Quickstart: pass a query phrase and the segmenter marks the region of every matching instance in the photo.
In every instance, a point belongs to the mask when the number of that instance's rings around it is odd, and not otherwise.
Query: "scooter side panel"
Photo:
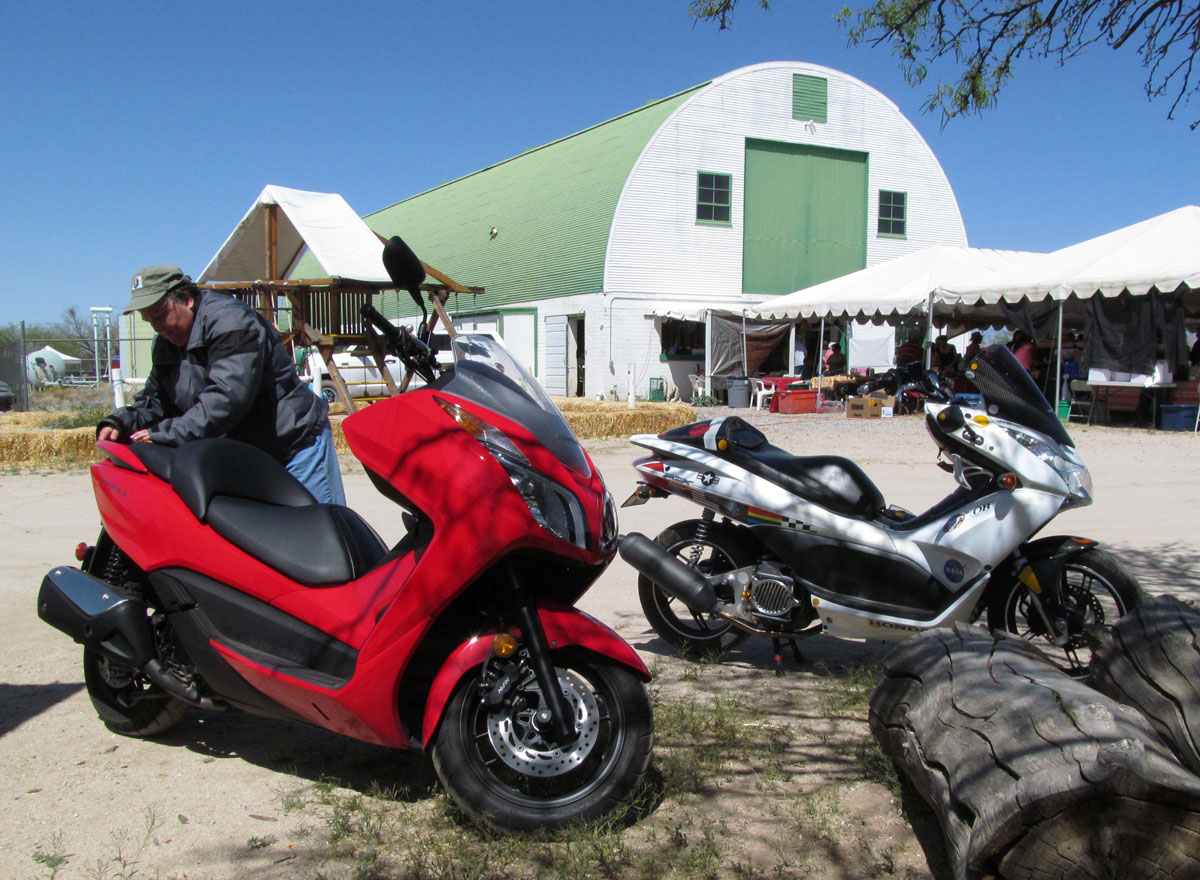
[[[335,691],[293,678],[254,662],[228,647],[214,642],[213,646],[237,673],[254,688],[319,727],[353,738],[395,748],[408,748],[411,744],[401,727],[395,694],[397,666],[377,663],[374,668],[363,669],[361,664],[354,677],[345,687]],[[390,648],[399,656],[407,657],[420,640],[422,631],[412,631],[406,639],[394,642]]]
[[[145,571],[171,567],[191,569],[228,584],[234,585],[267,602],[300,587],[289,579],[233,546],[195,518],[167,483],[147,473],[136,473],[106,461],[91,466],[93,488],[104,527],[117,545]]]

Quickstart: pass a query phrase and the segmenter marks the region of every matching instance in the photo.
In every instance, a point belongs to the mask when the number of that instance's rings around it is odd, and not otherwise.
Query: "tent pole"
[[[712,368],[711,364],[712,356],[711,327],[711,321],[712,309],[705,309],[705,358],[704,391],[706,397],[712,397],[712,387],[711,382]]]
[[[923,356],[924,360],[924,367],[927,372],[931,369],[931,360],[934,336],[934,326],[933,322],[934,316],[934,292],[931,290],[928,295],[927,304],[927,326],[925,335]]]
[[[747,342],[746,319],[746,311],[744,308],[742,313],[743,351],[743,377],[748,377],[748,363]]]
[[[817,375],[818,391],[816,403],[817,409],[820,412],[823,408],[823,389],[822,384],[824,364],[824,358],[825,318],[822,316],[819,338],[819,345],[817,355]]]
[[[1063,332],[1063,303],[1060,302],[1058,314],[1057,341],[1057,369],[1055,385],[1055,413],[1058,414],[1061,401],[1063,370],[1062,350]]]

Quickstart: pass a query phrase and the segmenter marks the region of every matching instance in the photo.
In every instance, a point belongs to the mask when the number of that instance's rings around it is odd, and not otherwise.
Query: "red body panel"
[[[333,691],[265,667],[225,644],[212,643],[223,659],[255,689],[317,725],[347,736],[393,747],[408,747],[409,739],[400,722],[397,690],[405,669],[432,624],[467,586],[515,549],[536,548],[588,567],[611,560],[613,549],[603,553],[599,547],[606,490],[593,466],[587,477],[571,472],[517,423],[443,392],[424,389],[379,402],[347,418],[342,427],[353,452],[367,468],[385,480],[433,520],[433,539],[421,552],[406,554],[347,584],[317,587],[300,585],[230,544],[193,516],[167,483],[150,474],[127,447],[106,442],[99,445],[129,468],[107,461],[92,466],[93,484],[101,516],[109,536],[145,571],[184,567],[263,601],[359,650],[351,680]],[[521,448],[535,468],[575,492],[587,517],[591,545],[585,549],[561,540],[539,526],[502,466],[436,403],[435,395],[450,400],[500,429]],[[606,626],[570,607],[539,608],[551,645],[578,645],[609,656],[648,676],[637,654]],[[484,661],[491,640],[477,638],[460,647],[446,664],[426,701],[433,715],[425,728],[432,731],[453,688],[469,667]]]

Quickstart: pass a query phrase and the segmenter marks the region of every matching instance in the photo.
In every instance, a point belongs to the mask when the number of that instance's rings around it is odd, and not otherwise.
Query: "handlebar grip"
[[[361,304],[359,311],[360,316],[380,330],[391,345],[401,345],[401,332],[383,316],[370,302]]]

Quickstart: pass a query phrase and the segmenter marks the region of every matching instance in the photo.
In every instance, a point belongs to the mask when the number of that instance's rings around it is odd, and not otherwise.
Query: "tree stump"
[[[1200,611],[1170,596],[1163,595],[1149,600],[1120,619],[1112,630],[1101,635],[1102,645],[1094,653],[1088,684],[1112,699],[1139,710],[1185,767],[1200,776]]]
[[[885,659],[871,702],[870,727],[884,750],[905,772],[937,816],[946,837],[949,859],[958,880],[997,875],[1010,879],[1200,878],[1200,779],[1185,770],[1137,712],[1060,673],[1037,649],[1020,639],[994,636],[979,628],[958,626],[924,633],[904,642]]]

